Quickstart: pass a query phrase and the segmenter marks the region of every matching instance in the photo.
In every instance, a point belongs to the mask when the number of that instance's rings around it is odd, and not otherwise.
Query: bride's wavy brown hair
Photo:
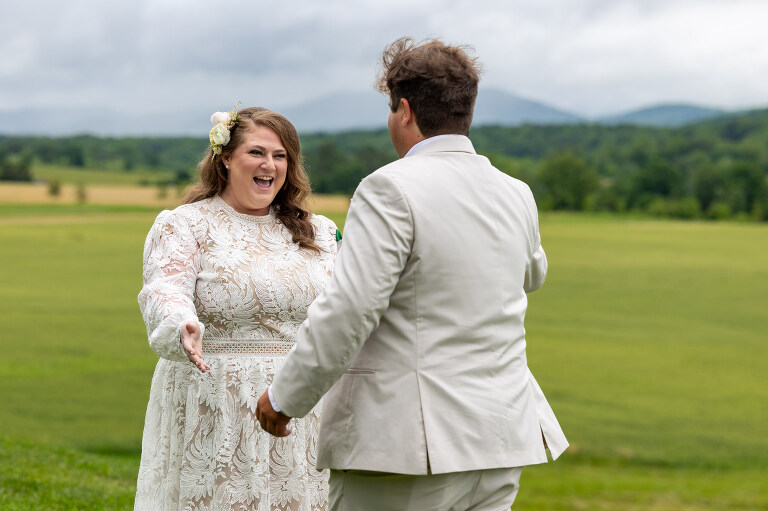
[[[200,182],[188,189],[183,200],[184,204],[195,202],[222,193],[228,183],[228,172],[222,161],[222,156],[231,154],[243,141],[245,134],[258,126],[264,126],[274,131],[280,138],[287,153],[287,167],[286,180],[273,201],[277,217],[292,234],[293,242],[304,248],[320,251],[319,247],[315,244],[315,230],[310,220],[311,212],[309,205],[311,189],[308,177],[304,169],[299,136],[293,124],[282,115],[261,107],[250,107],[239,111],[237,123],[230,130],[231,139],[219,155],[215,155],[211,147],[199,163]]]

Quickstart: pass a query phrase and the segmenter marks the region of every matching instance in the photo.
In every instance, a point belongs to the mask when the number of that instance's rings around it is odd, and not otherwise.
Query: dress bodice
[[[150,343],[161,356],[178,360],[178,329],[180,324],[195,319],[203,325],[205,341],[293,341],[299,326],[306,317],[307,308],[324,287],[332,272],[336,252],[335,225],[325,217],[313,215],[311,220],[315,229],[315,242],[320,248],[320,252],[302,248],[292,241],[292,234],[277,217],[273,207],[268,215],[256,216],[239,213],[217,196],[160,213],[151,231],[145,249],[145,286],[139,298],[150,335]],[[170,353],[165,353],[166,336],[175,346],[168,346]]]
[[[206,326],[207,338],[248,339],[263,340],[277,338],[293,340],[300,324],[306,317],[307,308],[323,288],[332,271],[335,252],[335,228],[326,218],[314,217],[318,245],[326,251],[319,253],[301,248],[293,242],[291,233],[277,218],[273,211],[262,217],[239,214],[217,196],[207,203],[198,206],[201,217],[195,233],[201,252],[200,259],[201,269],[196,283],[195,306],[200,320]]]

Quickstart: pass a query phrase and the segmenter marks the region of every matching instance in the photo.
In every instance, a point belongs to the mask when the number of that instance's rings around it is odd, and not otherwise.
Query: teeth
[[[272,181],[273,179],[272,177],[268,177],[258,176],[254,178],[256,179],[266,181]]]

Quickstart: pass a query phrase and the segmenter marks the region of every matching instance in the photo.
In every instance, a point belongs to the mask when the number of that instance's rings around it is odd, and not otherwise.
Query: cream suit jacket
[[[569,445],[552,411],[527,366],[524,322],[527,294],[542,286],[548,265],[540,241],[536,203],[527,185],[495,169],[485,157],[476,154],[469,138],[456,135],[432,140],[412,154],[377,170],[362,181],[352,198],[333,276],[325,290],[309,308],[307,320],[300,327],[297,342],[271,386],[274,398],[284,414],[295,417],[305,416],[329,389],[323,403],[317,467],[322,468],[368,470],[408,474],[442,473],[527,465],[547,462],[542,431],[554,459]]]

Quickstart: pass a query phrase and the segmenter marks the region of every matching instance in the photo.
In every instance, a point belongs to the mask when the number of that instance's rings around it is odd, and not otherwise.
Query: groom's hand
[[[289,435],[291,431],[287,426],[291,418],[280,412],[276,412],[272,406],[268,395],[268,391],[265,391],[258,401],[257,406],[256,415],[263,430],[277,437],[283,437]]]

